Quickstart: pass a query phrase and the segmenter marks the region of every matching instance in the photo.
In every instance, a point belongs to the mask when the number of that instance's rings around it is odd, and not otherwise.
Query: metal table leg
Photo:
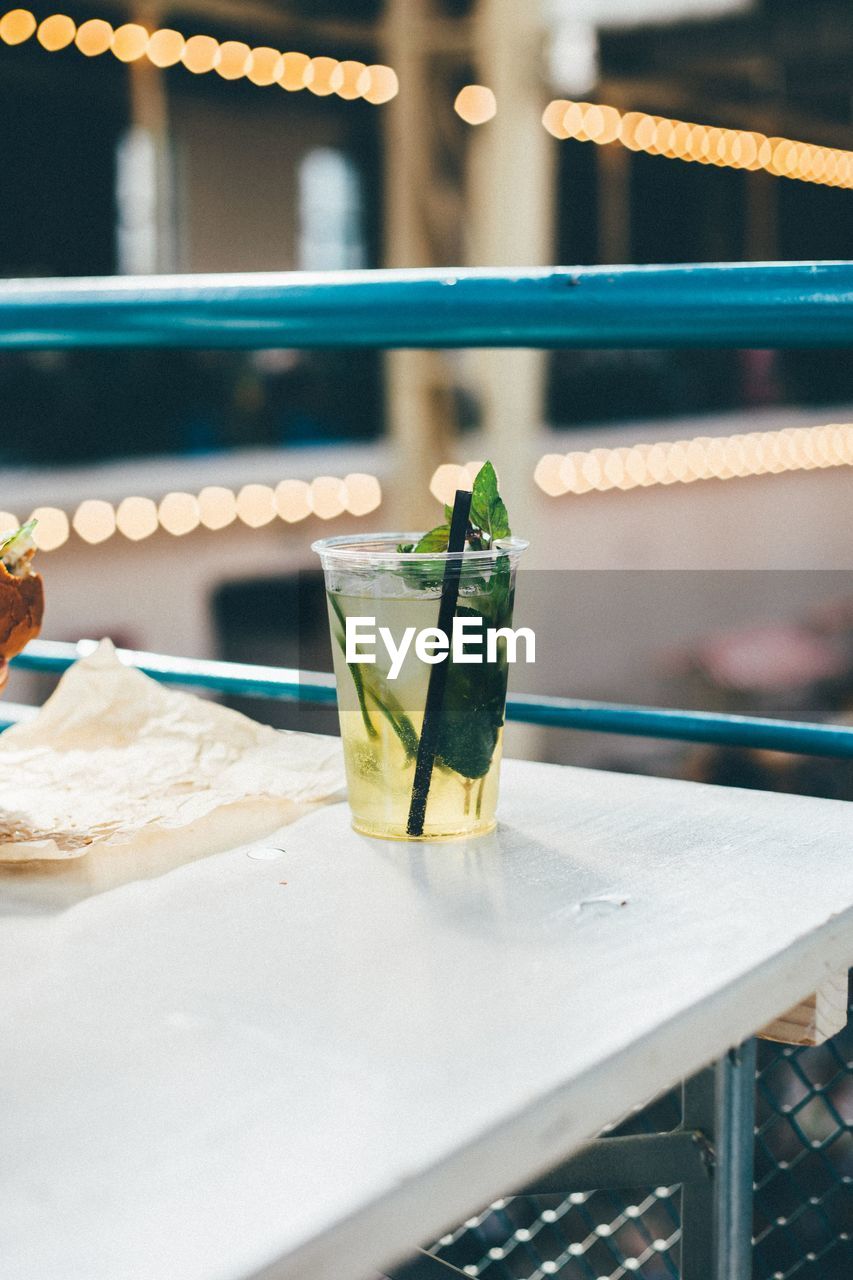
[[[681,1280],[750,1280],[751,1273],[756,1044],[754,1039],[729,1052],[725,1057],[683,1084],[682,1124],[671,1133],[595,1139],[555,1170],[524,1189],[523,1194],[566,1194],[570,1191],[681,1184],[682,1217]]]
[[[729,1053],[716,1067],[715,1200],[714,1224],[716,1265],[715,1280],[748,1280],[752,1273],[752,1235],[755,1105],[756,1042],[753,1038]]]
[[[566,1195],[573,1191],[681,1184],[681,1280],[750,1280],[752,1269],[752,1228],[756,1042],[751,1039],[682,1085],[682,1125],[668,1133],[593,1139],[557,1168],[515,1193],[519,1195]],[[387,1280],[438,1280],[463,1273],[420,1250],[415,1257],[390,1275]]]

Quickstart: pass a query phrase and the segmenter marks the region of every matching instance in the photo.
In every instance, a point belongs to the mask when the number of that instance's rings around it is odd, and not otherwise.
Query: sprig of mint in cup
[[[511,533],[506,506],[500,496],[496,472],[491,462],[486,460],[477,474],[471,494],[470,515],[468,520],[465,543],[468,550],[489,550],[495,540],[510,537]],[[424,534],[417,543],[400,543],[397,550],[402,553],[421,553],[447,551],[453,507],[444,505],[445,522]]]
[[[420,535],[385,534],[327,539],[315,544],[324,564],[350,804],[356,830],[382,837],[442,839],[480,834],[493,828],[504,722],[508,665],[507,640],[499,631],[511,628],[517,560],[527,544],[513,536],[492,463],[484,463],[469,493],[459,491],[453,508],[445,506],[445,522]]]

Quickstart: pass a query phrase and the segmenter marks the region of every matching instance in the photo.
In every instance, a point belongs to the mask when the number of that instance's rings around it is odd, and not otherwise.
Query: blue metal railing
[[[510,694],[507,703],[507,719],[524,723],[624,735],[767,749],[820,756],[853,758],[853,728],[739,716],[717,713],[621,706],[613,704],[525,694]],[[160,681],[232,695],[325,704],[336,703],[334,675],[294,669],[173,657],[137,651],[119,650],[121,659]],[[90,640],[77,645],[40,641],[32,643],[13,665],[24,669],[59,674],[95,646]],[[4,727],[3,708],[0,703],[0,727]]]
[[[853,343],[853,262],[809,262],[801,263],[483,270],[461,269],[114,278],[13,281],[0,285],[0,349],[140,346],[199,347],[544,347],[826,346]]]

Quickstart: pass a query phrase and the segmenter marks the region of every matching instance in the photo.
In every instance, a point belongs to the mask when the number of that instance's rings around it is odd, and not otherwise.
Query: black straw
[[[406,834],[415,837],[422,836],[427,802],[436,751],[450,657],[449,651],[444,660],[431,667],[415,770]],[[451,554],[446,562],[442,586],[437,626],[446,636],[450,636],[457,603],[462,563],[460,554]],[[470,491],[458,490],[454,502],[448,544],[448,553],[464,553],[472,496]]]

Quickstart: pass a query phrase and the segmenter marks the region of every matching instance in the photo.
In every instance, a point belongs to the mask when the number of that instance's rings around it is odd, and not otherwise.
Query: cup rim
[[[386,532],[352,535],[339,535],[314,541],[310,549],[322,557],[332,556],[353,564],[383,564],[390,565],[412,562],[416,563],[458,561],[471,562],[493,562],[504,556],[518,556],[529,547],[529,541],[516,536],[496,540],[491,548],[484,550],[465,550],[461,552],[397,552],[396,547],[399,542],[416,542],[423,536],[423,532]],[[392,549],[382,550],[376,545],[387,542]]]

